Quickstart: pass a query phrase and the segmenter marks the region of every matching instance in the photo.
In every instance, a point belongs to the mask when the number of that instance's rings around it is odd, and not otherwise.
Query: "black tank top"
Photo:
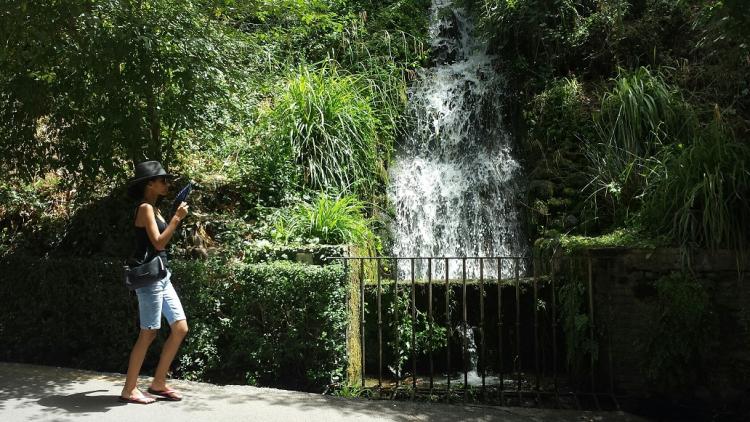
[[[134,226],[135,234],[135,251],[133,257],[138,260],[142,260],[148,251],[148,258],[152,257],[157,254],[162,257],[162,259],[166,266],[167,262],[167,255],[166,250],[156,251],[148,236],[145,227],[140,227]],[[160,234],[163,233],[167,226],[167,223],[156,217],[156,213],[154,217]],[[143,202],[136,207],[136,216],[139,208],[144,202]]]

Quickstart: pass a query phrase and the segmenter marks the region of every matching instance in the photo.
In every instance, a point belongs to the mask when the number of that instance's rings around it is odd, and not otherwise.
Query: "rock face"
[[[460,21],[456,11],[450,8],[445,7],[437,11],[437,15],[440,20],[436,31],[438,40],[461,40]],[[459,50],[455,44],[446,42],[434,43],[432,51],[432,59],[431,61],[433,66],[454,63],[458,60]]]

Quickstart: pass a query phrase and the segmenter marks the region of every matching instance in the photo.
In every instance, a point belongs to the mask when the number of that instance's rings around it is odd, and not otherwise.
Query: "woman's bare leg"
[[[158,365],[155,371],[154,378],[151,385],[151,388],[158,391],[162,391],[167,389],[166,380],[167,373],[175,356],[180,346],[188,331],[188,325],[186,320],[180,320],[172,323],[170,334],[164,344]]]
[[[122,397],[129,397],[141,395],[137,387],[137,379],[146,354],[149,347],[157,335],[157,330],[141,329],[137,340],[130,354],[128,370],[125,385],[121,394]]]

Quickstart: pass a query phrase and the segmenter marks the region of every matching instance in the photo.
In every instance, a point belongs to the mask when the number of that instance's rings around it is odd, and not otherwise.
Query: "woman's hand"
[[[188,206],[186,202],[182,202],[178,207],[175,213],[175,216],[181,221],[188,213]]]

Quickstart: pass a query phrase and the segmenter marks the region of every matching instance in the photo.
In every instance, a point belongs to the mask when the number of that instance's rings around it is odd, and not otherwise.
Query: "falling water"
[[[505,88],[501,77],[493,67],[493,56],[486,54],[486,47],[472,36],[473,25],[463,9],[453,6],[451,0],[432,0],[430,36],[436,65],[423,71],[419,80],[410,91],[410,116],[413,126],[400,148],[391,171],[390,199],[396,207],[394,256],[407,257],[444,256],[458,257],[473,256],[519,256],[525,253],[526,246],[521,231],[516,197],[520,189],[520,166],[512,155],[511,138],[503,126],[501,102]],[[451,277],[461,277],[461,259],[449,262]],[[467,277],[478,277],[478,261],[467,260]],[[496,261],[487,261],[485,267],[485,276],[492,277],[496,274]],[[444,273],[441,261],[434,264],[435,274]],[[503,271],[510,270],[513,263],[504,260]],[[419,273],[424,271],[423,259],[417,263]],[[408,269],[400,269],[401,275],[407,274]]]
[[[466,351],[468,358],[467,385],[474,385],[481,384],[481,375],[477,372],[478,362],[478,356],[473,327],[462,324],[455,328],[456,330],[461,336],[465,336],[466,342]],[[464,381],[461,377],[459,380]]]

